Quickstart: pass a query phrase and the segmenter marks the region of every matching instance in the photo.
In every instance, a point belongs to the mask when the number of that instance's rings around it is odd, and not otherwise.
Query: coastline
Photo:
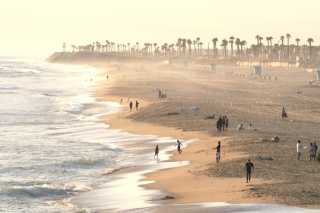
[[[152,172],[145,175],[146,180],[152,182],[144,185],[147,189],[153,189],[162,191],[174,197],[170,203],[179,204],[211,202],[246,203],[274,203],[271,197],[263,196],[250,195],[250,190],[254,189],[254,185],[268,184],[269,182],[256,178],[253,184],[246,184],[243,178],[210,177],[200,173],[199,168],[203,169],[209,164],[216,167],[215,158],[215,147],[218,141],[223,141],[223,150],[222,157],[224,161],[230,161],[239,158],[248,158],[244,153],[229,152],[228,147],[229,145],[225,137],[214,136],[210,135],[206,132],[200,131],[184,131],[184,130],[151,123],[135,121],[128,116],[135,114],[123,110],[110,115],[104,116],[103,120],[114,129],[121,129],[127,132],[142,135],[155,135],[161,137],[169,137],[179,139],[184,141],[189,140],[194,140],[194,142],[184,149],[181,155],[175,151],[171,151],[172,156],[170,158],[170,162],[185,161],[191,162],[187,165]],[[121,96],[114,96],[107,93],[97,96],[103,100],[120,102]],[[111,88],[117,86],[117,80],[112,73],[113,79],[105,81],[107,87],[104,86],[103,90],[106,91]],[[137,100],[143,104],[143,108],[147,108],[157,103],[144,99]],[[129,103],[126,102],[121,105],[124,107]],[[206,153],[204,156],[200,153]]]
[[[174,91],[177,87],[172,88],[172,82],[185,85],[183,94],[191,92],[194,88],[203,95],[208,95],[208,91],[198,90],[204,87],[212,87],[206,80],[200,84],[192,78],[196,77],[207,78],[207,75],[217,77],[214,87],[217,91],[217,86],[222,86],[231,92],[235,84],[238,88],[241,84],[249,82],[249,89],[252,84],[261,87],[267,85],[280,87],[282,93],[282,89],[287,83],[287,72],[280,73],[281,82],[264,82],[260,80],[248,79],[231,79],[233,85],[229,85],[229,80],[220,79],[222,75],[190,71],[187,76],[181,72],[182,68],[178,66],[169,69],[167,65],[157,64],[161,70],[166,69],[166,72],[160,74],[156,71],[149,73],[145,69],[154,69],[153,64],[123,64],[98,62],[100,63],[86,63],[103,69],[110,75],[110,79],[101,81],[97,88],[97,97],[102,100],[119,102],[122,97],[126,108],[127,100],[139,100],[142,107],[138,112],[130,113],[126,110],[103,118],[113,128],[122,129],[129,132],[145,135],[150,134],[182,139],[199,139],[184,150],[182,155],[174,154],[171,161],[177,161],[184,160],[191,161],[190,165],[176,168],[157,171],[146,175],[146,180],[154,182],[145,186],[146,188],[160,190],[175,197],[166,202],[173,204],[178,204],[221,201],[231,203],[273,203],[312,208],[318,208],[317,197],[296,197],[302,194],[295,194],[302,187],[299,180],[291,183],[292,178],[287,180],[290,168],[280,167],[285,169],[280,176],[271,176],[277,173],[268,174],[268,167],[275,167],[280,166],[278,160],[267,162],[257,160],[256,157],[260,154],[279,156],[279,152],[273,153],[272,146],[266,138],[279,134],[284,143],[280,145],[282,150],[288,148],[288,142],[296,137],[296,133],[289,137],[275,129],[263,120],[265,116],[269,116],[275,111],[256,111],[252,105],[245,111],[234,106],[240,101],[233,96],[232,102],[222,99],[222,103],[206,100],[204,104],[215,107],[212,109],[221,113],[230,113],[229,110],[235,110],[232,130],[218,135],[214,130],[214,122],[200,120],[196,112],[193,116],[188,107],[178,102],[186,101],[179,97],[181,91]],[[244,183],[244,173],[241,166],[248,156],[258,162],[258,171],[253,183],[249,185]],[[222,140],[223,148],[227,154],[222,155],[222,163],[216,168],[213,149],[216,145],[217,140]],[[169,97],[166,101],[159,101],[156,95],[156,88],[160,88],[163,84],[171,86],[168,90],[174,98]],[[242,133],[235,131],[235,124],[242,121],[246,123],[253,121],[258,128],[248,129]],[[290,125],[300,124],[305,125],[305,117],[301,118],[301,112],[296,111],[291,113],[296,122],[284,122],[286,132]],[[310,165],[307,161],[303,161],[298,169],[311,170],[315,175],[314,162]],[[293,87],[300,87],[309,74],[300,79],[305,73],[297,72],[298,79]],[[192,104],[198,101],[199,97],[192,93]],[[269,107],[271,102],[265,99],[253,102],[261,101],[265,105]],[[179,111],[178,116],[168,116],[168,113]],[[272,122],[281,125],[279,119],[273,119]],[[293,155],[292,150],[285,155],[286,158]],[[219,99],[219,90],[212,95]],[[239,89],[238,93],[242,99],[243,89]],[[280,106],[276,103],[272,103],[273,109]],[[308,134],[315,128],[306,128]],[[226,67],[224,72],[228,73],[230,68]],[[188,85],[197,87],[188,89]],[[196,117],[196,124],[191,118]],[[298,166],[294,161],[293,166]],[[290,184],[295,184],[292,189]],[[198,103],[203,107],[204,103]],[[184,117],[178,117],[181,113]],[[264,127],[268,127],[264,130],[260,130]],[[207,124],[211,125],[209,130]],[[169,78],[171,82],[166,82]],[[260,114],[264,116],[260,119]]]
[[[225,140],[221,137],[214,137],[202,132],[186,132],[177,129],[145,123],[137,122],[130,119],[126,118],[127,114],[123,114],[122,111],[104,118],[111,128],[122,129],[131,133],[146,135],[155,135],[165,137],[178,138],[183,141],[190,140],[194,140],[194,142],[184,149],[181,155],[174,151],[171,152],[172,156],[170,159],[171,162],[182,161],[190,161],[190,164],[184,166],[166,169],[153,172],[147,173],[146,180],[154,182],[144,186],[148,189],[155,189],[169,193],[174,198],[171,203],[180,204],[210,202],[245,203],[273,203],[272,198],[251,196],[248,193],[253,185],[246,184],[243,178],[209,177],[197,172],[199,168],[204,167],[208,164],[216,164],[214,159],[215,153],[214,147],[219,140],[223,142]],[[241,153],[230,153],[222,155],[224,161],[233,160],[238,157],[243,157]],[[258,179],[255,179],[254,185],[265,184],[269,182]],[[228,150],[228,144],[224,142],[224,149]],[[200,155],[206,151],[205,157]]]

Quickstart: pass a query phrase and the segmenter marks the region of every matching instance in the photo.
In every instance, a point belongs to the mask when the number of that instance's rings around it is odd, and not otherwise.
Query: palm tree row
[[[275,38],[271,36],[263,37],[259,35],[255,36],[256,43],[252,44],[251,46],[247,46],[247,41],[233,36],[219,40],[219,39],[215,37],[208,43],[207,48],[204,48],[204,44],[199,37],[194,39],[182,38],[178,38],[176,42],[159,44],[154,42],[146,42],[142,44],[138,42],[134,43],[118,43],[107,40],[103,42],[97,41],[87,45],[71,45],[72,52],[86,52],[116,56],[147,56],[158,57],[162,56],[167,57],[202,57],[236,61],[241,60],[254,60],[266,62],[287,62],[294,63],[298,60],[307,63],[313,62],[316,58],[319,47],[317,46],[313,46],[314,40],[313,38],[309,38],[301,46],[301,38],[295,38],[295,42],[291,41],[292,36],[288,33],[279,37],[278,42],[274,42]],[[67,47],[66,43],[63,43],[63,52],[67,52]]]

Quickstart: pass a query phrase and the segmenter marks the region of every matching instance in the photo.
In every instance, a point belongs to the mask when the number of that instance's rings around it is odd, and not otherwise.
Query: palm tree
[[[177,56],[181,55],[182,40],[181,38],[180,38],[178,38],[176,45],[178,51]]]
[[[312,44],[314,41],[314,39],[312,38],[308,38],[307,40],[309,47],[309,60],[312,61]]]
[[[257,41],[257,47],[256,45],[257,51],[256,50],[257,53],[257,57],[260,58],[261,51],[262,47],[262,43],[263,37],[259,36],[261,35],[256,35],[256,37],[255,37]]]
[[[187,40],[188,39],[183,38],[182,41],[182,50],[184,57],[186,54]]]
[[[233,52],[234,47],[233,49],[234,44],[234,40],[235,38],[236,37],[232,36],[229,38],[229,42],[231,47],[231,57],[233,57],[234,53],[233,55],[234,50]]]
[[[139,54],[139,50],[140,52],[139,47],[139,42],[136,42],[136,49],[138,56]]]
[[[288,32],[286,35],[287,43],[287,52],[288,62],[290,59],[290,40],[291,36]]]
[[[221,45],[223,47],[224,51],[224,56],[226,59],[227,55],[227,51],[228,41],[225,39],[223,39]]]
[[[194,54],[192,55],[196,55],[197,50],[196,45],[197,45],[197,41],[195,39],[193,42],[194,50]]]
[[[256,35],[255,37],[257,41],[257,46],[261,45],[260,44],[260,35]]]
[[[244,48],[246,45],[248,43],[244,40],[243,39],[240,43],[240,48],[241,56],[245,55],[244,54]]]
[[[237,50],[236,54],[239,58],[240,54],[240,47],[241,41],[238,37],[235,41],[236,46]]]
[[[295,52],[296,56],[299,56],[300,54],[300,46],[299,48],[300,44],[300,38],[297,38],[295,39],[296,43],[296,48]]]
[[[273,42],[272,44],[273,37],[271,36],[267,37],[266,36],[267,43],[267,47],[268,51],[267,49],[268,57],[268,59],[272,58],[271,55],[272,57],[271,51],[272,53]]]
[[[197,45],[198,49],[198,55],[200,52],[200,37],[197,37],[196,40]]]
[[[156,53],[157,47],[157,43],[153,43],[154,49],[154,53],[155,57],[156,55],[157,51]]]
[[[285,36],[282,35],[280,38],[281,43],[280,48],[280,62],[282,58],[283,55],[284,57],[284,42]]]
[[[213,46],[213,50],[215,58],[217,55],[217,51],[218,53],[217,48],[217,46],[218,38],[213,38],[212,40]]]
[[[189,53],[189,56],[191,56],[192,52],[192,41],[193,40],[189,39],[187,41]]]
[[[71,45],[72,51],[73,52],[75,52],[76,48],[77,49],[76,45]]]
[[[203,52],[203,42],[199,42],[200,52],[199,50],[200,56],[202,56]]]

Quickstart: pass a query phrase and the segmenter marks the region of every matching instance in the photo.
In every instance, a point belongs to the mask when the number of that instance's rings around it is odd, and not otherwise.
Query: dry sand
[[[312,74],[298,70],[294,71],[277,71],[268,73],[273,79],[276,75],[278,80],[254,79],[248,76],[248,68],[218,66],[216,73],[205,70],[198,70],[190,65],[188,69],[178,65],[173,65],[140,62],[127,64],[110,64],[104,65],[111,79],[103,81],[99,87],[97,95],[105,100],[114,100],[119,101],[122,97],[124,106],[128,106],[128,100],[139,100],[141,107],[139,111],[130,113],[127,107],[125,111],[106,118],[112,127],[124,129],[130,132],[172,137],[182,139],[197,139],[197,141],[185,149],[181,155],[175,154],[172,160],[188,160],[192,163],[188,166],[165,170],[150,174],[147,178],[152,179],[156,183],[146,186],[160,189],[174,196],[175,203],[214,202],[222,201],[238,203],[247,202],[282,203],[301,206],[317,207],[320,202],[320,186],[318,182],[320,169],[319,162],[297,161],[295,152],[296,140],[301,138],[305,146],[318,139],[320,123],[320,87],[308,86],[308,81],[312,79]],[[218,133],[215,129],[215,120],[204,118],[213,114],[217,115],[226,114],[230,117],[231,128],[223,133]],[[245,184],[244,173],[244,163],[249,156],[256,166],[253,184]],[[218,166],[215,162],[215,147],[218,140],[222,140],[222,161]],[[286,105],[289,116],[289,120],[280,120],[281,107]],[[157,88],[167,92],[168,98],[163,100],[158,99]],[[236,126],[241,122],[245,124],[246,129],[241,132],[236,131]],[[270,138],[276,135],[280,137],[280,143],[271,143]],[[274,160],[258,160],[258,156],[271,157]],[[192,107],[199,107],[198,111],[193,111]],[[247,75],[239,78],[239,73]],[[253,123],[253,128],[249,128],[249,123]]]

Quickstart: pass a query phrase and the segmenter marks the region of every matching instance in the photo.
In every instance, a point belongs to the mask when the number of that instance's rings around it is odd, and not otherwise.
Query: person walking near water
[[[157,143],[155,150],[154,159],[157,158],[155,159],[159,160],[159,147]]]
[[[180,155],[182,153],[182,149],[181,148],[182,144],[178,138],[177,141],[177,150]]]
[[[246,173],[246,181],[248,184],[251,180],[251,175],[254,170],[254,165],[249,158],[245,165]]]
[[[302,153],[303,147],[303,145],[302,145],[300,140],[299,139],[296,146],[297,152],[297,160],[301,160]]]
[[[133,102],[131,100],[129,104],[130,111],[131,113],[133,106]]]
[[[221,143],[222,142],[218,141],[218,144],[216,148],[215,147],[216,151],[216,163],[219,163],[221,159]]]
[[[136,110],[137,112],[139,107],[139,102],[136,100],[135,104]]]

